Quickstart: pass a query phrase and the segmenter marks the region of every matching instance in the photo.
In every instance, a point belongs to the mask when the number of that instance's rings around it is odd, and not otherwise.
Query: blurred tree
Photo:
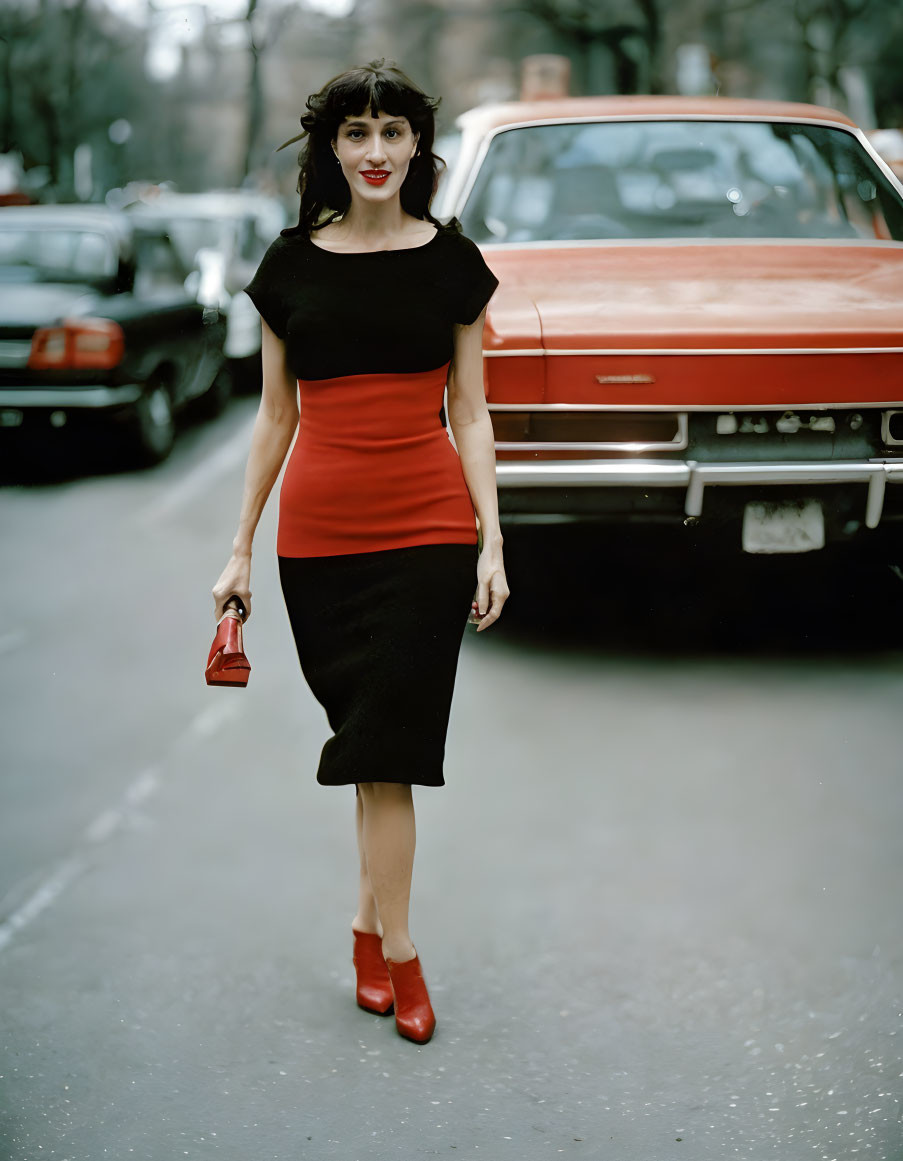
[[[147,76],[148,46],[173,18],[172,4],[150,0],[151,29],[123,20],[106,8],[104,0],[0,0],[0,151],[19,151],[30,175],[46,169],[46,197],[57,200],[74,196],[74,150],[90,145],[95,197],[130,180],[170,180],[186,190],[236,183],[247,177],[280,187],[289,198],[297,175],[293,148],[274,155],[275,146],[295,133],[304,98],[345,67],[382,55],[396,59],[431,93],[442,96],[443,129],[466,107],[515,95],[519,60],[532,53],[563,53],[572,61],[575,92],[667,91],[675,86],[675,63],[682,45],[707,46],[714,56],[717,82],[723,94],[810,100],[819,77],[832,102],[846,108],[845,69],[859,70],[872,84],[880,124],[903,122],[903,2],[899,0],[684,0],[669,6],[658,0],[357,0],[350,14],[339,17],[314,0],[245,0],[241,13],[218,20],[216,0],[185,0],[193,31],[166,77]]]
[[[276,8],[261,6],[258,0],[248,0],[247,10],[243,18],[246,26],[250,63],[248,82],[248,109],[246,142],[238,185],[262,164],[263,130],[265,119],[265,104],[262,73],[265,54],[272,50],[298,9],[293,5]]]
[[[33,17],[14,8],[4,10],[0,24],[0,51],[2,55],[2,72],[0,72],[0,152],[7,153],[17,149],[19,145],[14,111],[15,87],[15,67],[14,60],[16,48],[29,33],[35,21]]]
[[[874,87],[874,94],[879,126],[896,127],[903,127],[903,69],[900,64],[903,59],[903,19],[900,19],[897,27],[889,30],[883,44],[874,61],[871,74]]]
[[[82,0],[65,3],[60,0],[6,0],[0,12],[0,41],[3,47],[0,120],[3,150],[20,152],[28,172],[38,166],[47,168],[44,196],[52,200],[74,199],[74,152],[78,145],[90,145],[97,182],[111,175],[123,157],[123,149],[112,144],[107,130],[116,117],[134,120],[140,103],[142,32],[111,19],[107,11]]]
[[[618,92],[660,91],[661,84],[659,55],[662,23],[658,0],[630,0],[629,4],[602,4],[597,0],[522,0],[508,11],[513,13],[522,12],[540,21],[571,45],[571,54],[579,76],[586,82],[591,74],[590,55],[599,46],[604,47],[613,57],[616,88]]]
[[[844,91],[839,72],[847,62],[847,38],[855,22],[863,17],[872,4],[872,0],[793,0],[793,15],[801,31],[811,99],[828,104],[844,103]]]

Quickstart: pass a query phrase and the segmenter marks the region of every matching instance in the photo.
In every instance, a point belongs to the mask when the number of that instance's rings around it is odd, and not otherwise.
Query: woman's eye
[[[393,140],[399,136],[399,131],[394,129],[386,130],[386,136]]]

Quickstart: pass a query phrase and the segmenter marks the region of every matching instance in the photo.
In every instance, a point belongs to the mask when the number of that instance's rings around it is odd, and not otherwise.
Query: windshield
[[[818,125],[731,121],[666,121],[600,122],[537,125],[499,132],[493,139],[460,217],[464,233],[479,243],[494,243],[578,239],[729,238],[753,237],[903,240],[903,200],[852,134]]]
[[[118,257],[109,239],[101,233],[67,228],[41,227],[17,228],[0,228],[0,265],[7,280],[50,281],[98,281],[114,276],[117,270]]]

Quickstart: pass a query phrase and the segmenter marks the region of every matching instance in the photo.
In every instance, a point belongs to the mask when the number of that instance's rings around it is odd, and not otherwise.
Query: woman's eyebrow
[[[343,127],[347,129],[356,128],[368,128],[372,122],[357,120],[344,122]],[[406,125],[406,121],[400,119],[384,123],[383,128],[397,127]]]

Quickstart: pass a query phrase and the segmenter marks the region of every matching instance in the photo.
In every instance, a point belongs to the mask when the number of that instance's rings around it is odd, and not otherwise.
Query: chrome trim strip
[[[621,442],[577,442],[555,441],[532,442],[522,441],[496,442],[494,447],[498,451],[510,452],[529,451],[619,451],[641,453],[662,450],[684,450],[687,446],[687,440],[669,442],[662,441],[650,442],[625,441]]]
[[[614,114],[590,114],[552,118],[537,118],[521,121],[507,122],[488,131],[485,135],[488,139],[509,130],[546,125],[581,123],[594,123],[672,121],[756,122],[811,125],[840,129],[856,137],[859,131],[857,126],[829,119],[786,115],[723,113],[634,113],[625,112]]]
[[[903,484],[903,465],[880,461],[792,463],[785,464],[630,461],[547,461],[530,463],[501,462],[496,464],[497,481],[500,488],[569,486],[583,487],[627,485],[634,486],[687,486],[684,511],[689,518],[702,515],[705,488],[710,485],[762,484],[766,485],[866,483],[868,487],[864,516],[867,528],[875,528],[880,522],[886,483]]]
[[[536,348],[495,350],[483,349],[483,358],[513,357],[602,356],[649,356],[744,355],[808,355],[831,354],[903,354],[903,347],[898,346],[878,347],[826,347],[811,348],[620,348],[554,349]]]
[[[866,505],[865,521],[866,527],[873,528],[878,526],[882,515],[885,491],[887,480],[887,473],[883,471],[874,474],[869,481]]]
[[[502,461],[496,464],[497,481],[500,487],[565,486],[591,486],[619,484],[636,485],[676,486],[690,484],[691,467],[687,462],[621,461],[541,461],[528,464]]]
[[[865,483],[869,485],[865,510],[866,527],[875,528],[880,521],[883,505],[884,487],[888,477],[884,464],[867,462],[834,463],[753,464],[694,464],[685,502],[685,513],[692,518],[702,514],[704,488],[711,484],[739,484],[752,483],[768,485],[801,484]]]
[[[881,239],[865,237],[848,238],[774,237],[745,237],[727,238],[670,236],[666,237],[643,236],[631,238],[559,239],[552,240],[542,239],[512,242],[488,241],[480,243],[480,249],[486,254],[527,251],[548,249],[559,250],[581,249],[644,248],[709,247],[768,246],[777,248],[783,244],[792,244],[793,248],[816,246],[820,248],[847,247],[895,249],[903,248],[903,241],[894,239]]]
[[[573,411],[605,411],[613,409],[605,404],[589,403],[585,404],[579,403],[557,403],[551,404],[526,402],[521,404],[501,404],[488,402],[487,405],[490,412],[545,412],[562,411],[566,412]],[[640,406],[629,410],[641,411],[646,409]]]
[[[903,408],[903,401],[861,401],[822,403],[771,403],[749,404],[726,403],[720,404],[693,404],[689,413],[723,412],[741,415],[766,411],[792,411],[863,410],[881,408]],[[541,404],[528,403],[514,404],[488,403],[489,411],[514,411],[518,412],[548,410],[587,411],[668,412],[675,413],[679,406],[686,407],[686,401],[679,405],[636,403],[619,404],[571,403]]]
[[[128,384],[117,387],[97,386],[86,386],[75,388],[44,388],[0,387],[0,406],[22,408],[39,407],[101,409],[137,401],[143,392],[139,384]]]
[[[680,413],[676,415],[676,434],[671,441],[600,441],[596,442],[556,441],[496,441],[495,446],[496,451],[514,452],[525,451],[619,451],[643,453],[654,451],[682,451],[688,446],[689,438],[688,414]],[[540,409],[529,407],[520,410],[531,411]],[[563,410],[573,410],[569,407]]]
[[[707,483],[718,484],[735,484],[756,483],[771,484],[868,482],[874,474],[884,474],[884,464],[867,461],[815,462],[801,462],[766,464],[753,462],[719,463],[690,461],[693,472]]]
[[[888,163],[875,148],[866,134],[861,128],[857,128],[855,135],[884,175],[889,180],[896,191],[903,195],[903,183]]]

